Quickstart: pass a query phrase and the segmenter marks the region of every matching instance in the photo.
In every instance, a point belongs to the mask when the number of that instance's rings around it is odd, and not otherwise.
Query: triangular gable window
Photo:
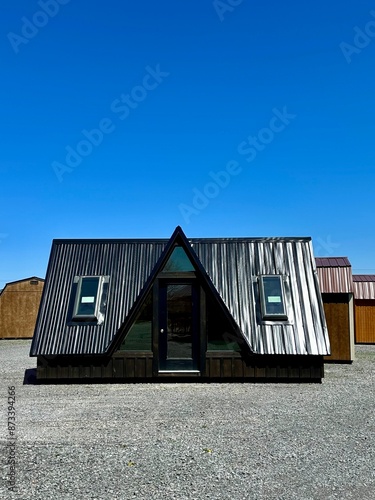
[[[165,346],[160,341],[160,334],[168,331],[168,317],[169,309],[167,290],[177,285],[186,285],[193,289],[194,298],[194,327],[198,335],[194,342],[203,338],[208,342],[208,350],[232,350],[237,351],[241,349],[243,339],[238,333],[233,319],[225,305],[220,305],[220,297],[181,228],[177,227],[154,268],[143,291],[139,296],[134,306],[134,310],[121,327],[118,333],[117,345],[113,343],[113,347],[117,350],[148,351],[158,348],[159,357],[158,362],[162,359],[165,353]],[[200,287],[207,297],[211,304],[210,310],[206,310],[206,305],[200,310],[201,304]],[[207,312],[210,317],[208,328],[204,325]],[[153,308],[151,306],[152,296],[158,296]],[[205,349],[202,344],[200,356]],[[124,329],[127,333],[124,339]],[[181,357],[180,361],[186,359]]]
[[[241,351],[241,346],[244,346],[244,341],[234,329],[223,312],[218,306],[215,300],[211,297],[207,297],[207,351]]]
[[[174,272],[172,273],[179,272],[177,273],[186,272],[194,272],[195,269],[184,249],[180,246],[176,246],[172,252],[162,271],[164,273],[168,272],[169,273]]]
[[[120,351],[144,351],[148,352],[152,351],[152,328],[153,312],[152,293],[149,293],[136,319],[130,328],[127,334],[119,348]]]

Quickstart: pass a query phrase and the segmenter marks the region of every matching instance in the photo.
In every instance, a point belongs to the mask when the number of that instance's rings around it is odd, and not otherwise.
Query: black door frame
[[[158,318],[159,340],[159,371],[177,372],[186,371],[198,371],[199,361],[199,291],[196,279],[186,278],[167,278],[159,280],[159,314]],[[168,350],[167,327],[167,294],[168,286],[174,285],[187,285],[191,286],[192,302],[192,316],[191,320],[192,336],[192,358],[173,358],[168,361],[167,354]]]
[[[180,275],[162,276],[156,279],[153,286],[153,373],[155,377],[161,374],[172,374],[187,373],[202,375],[204,371],[206,346],[206,319],[205,294],[199,280],[195,277],[190,275],[186,276]],[[192,285],[194,297],[193,302],[194,329],[193,342],[193,358],[195,362],[194,368],[178,369],[168,368],[162,365],[160,358],[163,353],[163,347],[159,345],[161,324],[163,320],[163,290],[169,284],[187,284]]]

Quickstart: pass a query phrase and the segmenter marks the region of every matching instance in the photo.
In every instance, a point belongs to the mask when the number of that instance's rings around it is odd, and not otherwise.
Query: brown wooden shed
[[[32,277],[8,283],[0,293],[0,338],[6,338],[10,339],[19,338],[32,338],[34,331],[39,307],[44,284],[44,280],[38,277]]]
[[[353,283],[355,302],[356,337],[356,343],[371,344],[375,344],[375,275],[353,275]]]
[[[323,357],[325,361],[338,362],[352,362],[354,359],[354,348],[355,330],[353,289],[352,270],[351,265],[347,257],[327,257],[325,258],[316,258],[317,271],[321,290],[327,325],[331,348],[331,355]]]

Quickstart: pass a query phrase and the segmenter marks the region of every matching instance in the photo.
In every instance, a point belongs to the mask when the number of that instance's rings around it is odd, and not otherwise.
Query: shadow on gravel
[[[31,368],[33,369],[26,369],[25,372],[24,376],[23,385],[38,385],[37,376],[37,369],[35,368]]]
[[[71,379],[67,378],[55,379],[47,379],[37,380],[37,368],[25,370],[23,385],[92,385],[97,384],[99,385],[112,384],[132,385],[137,384],[148,385],[157,384],[193,384],[208,385],[216,383],[223,384],[246,384],[250,385],[259,384],[269,384],[271,383],[279,385],[284,384],[321,384],[323,380],[317,379],[309,379],[301,378],[289,379],[265,378],[263,377],[255,379],[244,379],[238,378],[234,379],[210,378],[212,379],[202,378],[190,378],[190,379],[178,377],[148,378],[117,379],[111,378],[91,378]]]

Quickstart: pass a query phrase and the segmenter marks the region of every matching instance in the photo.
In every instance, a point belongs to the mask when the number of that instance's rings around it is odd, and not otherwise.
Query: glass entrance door
[[[179,279],[164,283],[160,288],[159,332],[159,346],[160,370],[175,371],[180,371],[197,370],[198,366],[198,319],[197,308],[198,300],[196,287],[193,281],[187,282],[181,282]]]

